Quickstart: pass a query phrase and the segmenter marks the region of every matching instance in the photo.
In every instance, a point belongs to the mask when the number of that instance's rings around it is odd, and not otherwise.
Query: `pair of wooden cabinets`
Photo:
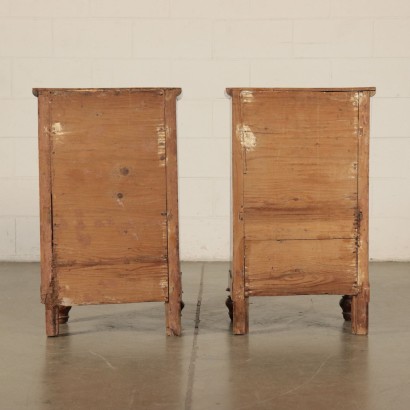
[[[165,301],[167,335],[181,335],[181,281],[178,238],[177,150],[176,137],[176,99],[181,90],[177,88],[124,89],[34,89],[39,102],[40,206],[41,236],[41,297],[46,309],[46,330],[49,337],[58,335],[60,323],[66,323],[71,305]],[[375,93],[373,88],[347,89],[227,89],[233,101],[232,148],[233,163],[232,188],[233,199],[232,228],[233,256],[231,274],[231,295],[227,302],[233,321],[233,333],[242,334],[248,332],[248,301],[250,296],[313,294],[344,294],[342,306],[347,320],[351,309],[352,331],[359,334],[367,333],[369,291],[368,270],[368,180],[369,98]]]

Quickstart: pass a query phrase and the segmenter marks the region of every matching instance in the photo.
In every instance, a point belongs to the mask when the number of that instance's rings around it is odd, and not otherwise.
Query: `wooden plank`
[[[168,300],[166,304],[166,322],[167,334],[178,336],[181,334],[181,302],[182,294],[181,275],[179,255],[179,229],[178,206],[178,183],[177,160],[176,110],[176,99],[181,90],[167,90],[165,94],[166,154],[166,189],[167,211],[167,238],[168,260],[168,278],[169,282],[168,295]]]
[[[126,210],[120,212],[94,213],[79,210],[76,215],[66,214],[54,219],[55,237],[54,244],[55,250],[56,266],[62,266],[75,263],[81,264],[94,263],[109,263],[120,258],[129,262],[135,259],[167,259],[166,238],[166,221],[159,220],[157,216],[149,216],[138,215],[134,217],[131,206]]]
[[[107,140],[111,141],[118,136],[125,138],[131,134],[136,138],[144,138],[144,132],[151,130],[155,131],[163,126],[163,91],[157,90],[149,92],[137,93],[130,90],[119,93],[102,91],[98,92],[49,92],[52,100],[52,117],[53,123],[52,130],[55,141],[63,143],[70,138],[76,138],[93,137],[93,144],[106,144]],[[114,120],[116,127],[111,123],[110,129],[105,127],[110,124],[110,120]],[[144,144],[139,148],[144,152]],[[115,155],[115,149],[110,152]]]
[[[59,279],[59,304],[65,306],[109,303],[113,304],[137,302],[166,301],[168,293],[168,270],[166,261],[159,261],[155,262],[136,262],[125,264],[120,262],[115,265],[100,264],[89,266],[74,265],[56,268]]]
[[[167,260],[166,213],[166,179],[165,158],[164,95],[159,91],[154,92],[114,94],[110,92],[57,94],[53,96],[52,123],[53,153],[52,157],[53,177],[54,249],[57,266],[66,266],[72,263],[82,264],[107,263],[123,258],[124,262],[131,262],[135,260]]]
[[[266,92],[262,91],[241,91],[241,98],[243,127],[253,133],[271,133],[289,137],[296,136],[300,138],[309,138],[329,135],[340,138],[348,136],[349,129],[352,136],[356,132],[358,120],[358,102],[356,98],[357,93],[351,92],[338,93],[330,92],[321,92],[313,93],[309,91],[303,91],[296,93],[289,91]]]
[[[150,93],[155,92],[160,93],[169,90],[173,90],[180,93],[181,88],[169,87],[134,87],[129,88],[129,87],[124,88],[120,87],[118,88],[33,88],[32,91],[34,96],[41,94],[55,95],[71,93],[76,94],[82,93],[83,94],[96,94],[101,93],[114,95],[125,92],[130,93],[139,93],[146,92]]]
[[[358,285],[361,290],[360,294],[352,299],[352,333],[364,335],[368,333],[368,306],[370,295],[369,275],[368,271],[369,257],[368,248],[369,234],[368,230],[369,220],[368,212],[369,196],[369,149],[370,115],[370,94],[367,90],[359,93],[359,126],[360,131],[358,139],[359,166],[358,167],[358,207],[360,218],[360,222],[358,226],[358,251],[357,255]]]
[[[245,208],[252,207],[265,208],[270,207],[280,210],[293,209],[304,210],[308,212],[312,209],[334,207],[346,209],[352,209],[356,207],[357,197],[357,142],[355,137],[341,139],[319,136],[315,139],[308,140],[295,138],[272,138],[270,134],[258,134],[256,139],[260,147],[246,152],[245,198]],[[296,145],[305,147],[297,152],[292,148]],[[340,157],[342,151],[345,157]]]
[[[52,244],[53,240],[52,225],[52,202],[50,162],[51,148],[49,130],[50,132],[50,105],[47,95],[40,94],[38,100],[38,110],[39,120],[38,124],[39,152],[39,180],[40,202],[40,238],[41,268],[41,299],[43,303],[50,303],[55,296],[55,292],[52,286],[54,280],[53,269]]]
[[[50,337],[58,336],[59,332],[58,308],[57,301],[58,294],[56,273],[54,269],[52,248],[53,244],[52,213],[52,193],[50,160],[51,156],[50,125],[50,102],[48,96],[41,93],[38,96],[38,113],[39,119],[38,123],[39,159],[39,181],[40,203],[40,256],[41,278],[41,300],[45,305],[45,321],[46,335]]]
[[[248,300],[245,296],[245,280],[244,259],[245,255],[244,244],[244,223],[243,218],[244,206],[243,202],[244,198],[244,183],[243,179],[244,169],[244,149],[241,143],[241,129],[236,126],[241,123],[241,115],[240,96],[239,92],[234,91],[232,94],[232,189],[232,230],[233,234],[232,241],[233,253],[232,274],[231,295],[233,303],[233,334],[244,334],[248,332]]]
[[[321,294],[357,294],[356,277],[356,244],[354,239],[331,239],[329,240],[294,240],[272,241],[246,241],[246,292],[250,296]]]
[[[334,209],[330,207],[327,209],[323,208],[288,211],[284,210],[278,210],[274,208],[246,208],[244,213],[246,224],[246,240],[272,240],[295,239],[305,239],[309,240],[316,239],[349,238],[355,238],[357,221],[356,216],[357,213],[355,209]]]
[[[339,93],[342,92],[352,92],[369,91],[371,97],[376,93],[376,87],[354,87],[332,88],[251,88],[253,87],[245,88],[237,88],[233,87],[231,88],[226,88],[227,93],[232,96],[234,91],[254,91],[275,92],[280,91],[301,92],[335,92]]]

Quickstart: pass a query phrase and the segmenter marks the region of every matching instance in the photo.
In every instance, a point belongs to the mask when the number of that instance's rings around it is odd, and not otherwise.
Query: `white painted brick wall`
[[[223,20],[214,22],[214,57],[218,59],[236,58],[240,59],[267,58],[290,57],[292,53],[292,21],[288,20],[240,20],[236,21],[228,20]]]
[[[251,86],[257,87],[326,87],[331,85],[331,61],[324,59],[283,59],[272,61],[255,61],[251,63]]]
[[[319,20],[295,20],[294,25],[294,57],[318,58],[322,57],[353,57],[360,58],[372,56],[373,25],[373,21],[369,19],[321,19]]]
[[[37,125],[37,101],[31,94],[31,87],[90,87],[179,86],[183,91],[178,107],[181,243],[181,255],[184,260],[229,260],[230,168],[230,144],[231,110],[230,101],[224,92],[225,87],[239,86],[294,87],[361,86],[376,85],[378,92],[372,102],[370,252],[373,259],[410,260],[410,10],[410,2],[406,0],[250,0],[69,0],[0,0],[0,160],[0,260],[39,260]]]
[[[74,58],[129,58],[132,54],[132,37],[131,33],[132,23],[129,19],[55,19],[53,22],[53,52],[55,57]]]

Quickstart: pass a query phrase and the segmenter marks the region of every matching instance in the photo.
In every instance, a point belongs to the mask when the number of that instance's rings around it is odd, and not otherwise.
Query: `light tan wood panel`
[[[326,207],[334,205],[353,208],[357,206],[357,138],[354,134],[350,138],[336,139],[318,137],[314,139],[295,139],[284,137],[275,137],[270,134],[258,134],[256,138],[257,148],[246,153],[245,198],[245,207],[270,207],[282,209],[307,209],[319,206]],[[296,153],[295,145],[301,146]]]
[[[356,271],[356,247],[355,240],[347,239],[332,239],[330,240],[295,240],[273,241],[246,241],[246,271],[245,278],[247,295],[252,296],[275,295],[316,294],[357,294],[356,282],[357,278]]]
[[[128,261],[150,259],[163,260],[167,257],[166,216],[166,194],[164,100],[163,91],[118,94],[114,91],[83,93],[66,93],[53,95],[51,133],[52,143],[53,215],[55,264],[60,265],[94,263],[99,260],[105,263],[123,258]]]
[[[138,260],[167,260],[165,228],[166,230],[166,221],[158,218],[138,215],[135,216],[130,212],[125,215],[105,214],[82,214],[79,210],[78,214],[65,215],[60,218],[56,218],[54,244],[57,266],[78,263],[108,263],[113,260],[123,259],[127,261]]]
[[[333,135],[343,132],[348,129],[354,130],[358,123],[358,92],[321,92],[301,91],[297,92],[285,91],[266,92],[262,91],[241,91],[242,121],[254,132],[265,132],[291,136],[294,131],[302,135],[307,132],[307,137],[313,132],[329,132]]]
[[[318,209],[311,209],[308,215],[306,210],[288,212],[285,210],[248,208],[245,210],[246,232],[246,238],[249,240],[271,240],[294,239],[305,239],[309,240],[314,239],[351,238],[355,237],[357,230],[357,212],[353,209],[336,209],[329,208],[327,211]]]
[[[282,92],[273,93],[259,92],[242,95],[242,140],[246,147],[244,187],[245,229],[247,239],[302,239],[355,238],[357,229],[357,132],[357,93],[300,92],[296,93]]]
[[[101,264],[89,266],[80,266],[76,265],[57,268],[59,304],[67,306],[88,304],[163,301],[167,299],[168,291],[167,262],[135,262],[127,264],[120,263],[111,265]]]

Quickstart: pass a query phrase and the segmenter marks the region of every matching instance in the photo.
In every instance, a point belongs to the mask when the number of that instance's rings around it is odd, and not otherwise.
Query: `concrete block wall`
[[[230,166],[230,99],[223,93],[226,86],[305,87],[377,86],[377,96],[372,100],[371,183],[371,258],[379,260],[410,260],[410,2],[405,0],[222,0],[0,0],[0,260],[39,260],[37,131],[37,102],[31,93],[31,87],[90,87],[179,86],[183,88],[182,98],[178,101],[178,125],[181,239],[181,257],[186,260],[229,260]]]

